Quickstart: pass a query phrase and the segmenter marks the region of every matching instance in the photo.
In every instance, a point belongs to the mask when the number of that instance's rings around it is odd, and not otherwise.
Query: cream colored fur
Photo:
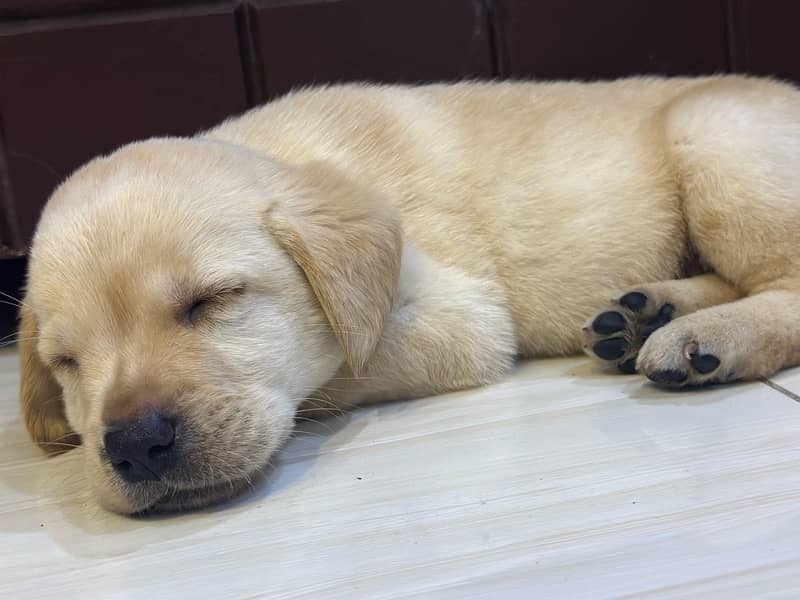
[[[765,376],[800,361],[800,253],[800,93],[788,85],[756,79],[721,77],[700,79],[634,79],[603,83],[470,83],[421,87],[343,86],[297,92],[191,139],[159,139],[133,144],[81,168],[55,192],[42,217],[32,249],[23,323],[23,410],[32,437],[48,449],[77,434],[86,446],[87,473],[102,504],[118,512],[195,507],[224,498],[241,489],[290,434],[296,411],[337,408],[370,401],[425,395],[498,381],[518,356],[554,356],[598,349],[609,337],[624,339],[624,354],[606,360],[611,366],[627,362],[660,383],[679,385]],[[195,466],[163,481],[131,485],[118,480],[103,457],[102,433],[109,421],[136,414],[145,405],[180,415]],[[597,333],[595,314],[611,311],[625,319],[622,332]],[[216,295],[197,322],[187,319],[187,306],[211,293]],[[645,329],[667,304],[673,319],[647,337]],[[635,311],[619,302],[631,290],[645,295],[647,305]],[[719,359],[713,372],[697,371],[697,356]],[[678,281],[692,270],[700,277]]]

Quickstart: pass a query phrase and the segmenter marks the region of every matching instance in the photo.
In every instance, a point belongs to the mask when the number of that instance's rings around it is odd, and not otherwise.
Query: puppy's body
[[[469,84],[413,88],[352,86],[306,91],[285,98],[221,126],[209,134],[295,164],[323,160],[377,191],[400,212],[405,240],[434,261],[496,285],[499,296],[490,300],[506,308],[512,318],[519,351],[530,356],[571,353],[580,350],[580,326],[598,302],[633,284],[676,277],[687,249],[678,183],[664,140],[664,108],[682,90],[702,84],[691,80],[636,80],[588,86],[574,83],[530,84]]]
[[[23,335],[39,341],[23,343],[23,405],[33,438],[45,443],[74,430],[88,447],[90,474],[105,505],[124,512],[200,505],[228,495],[262,465],[288,434],[295,409],[308,400],[323,408],[440,392],[496,381],[518,356],[553,356],[585,350],[626,372],[638,369],[661,384],[678,385],[764,376],[800,361],[800,269],[796,247],[800,226],[800,186],[795,171],[800,152],[800,94],[789,86],[762,80],[723,77],[700,79],[637,79],[606,83],[470,84],[411,87],[346,86],[297,92],[190,140],[157,140],[133,145],[81,169],[55,193],[43,216],[33,247]],[[141,432],[141,415],[168,414],[174,436],[170,470],[129,448],[114,457],[107,436],[134,421]],[[142,466],[145,482],[131,481],[118,465]],[[189,453],[213,474],[198,481],[198,468],[186,466]],[[217,290],[227,284],[212,307],[205,307],[204,289]],[[41,401],[63,389],[64,404]],[[687,264],[707,273],[685,280]],[[202,311],[194,318],[198,294]]]

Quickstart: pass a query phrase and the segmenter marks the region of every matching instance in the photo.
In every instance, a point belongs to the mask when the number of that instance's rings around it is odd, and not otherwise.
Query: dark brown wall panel
[[[5,258],[13,248],[21,245],[20,236],[16,226],[16,220],[14,207],[11,199],[10,186],[6,165],[5,154],[2,132],[2,122],[0,122],[0,259]]]
[[[686,74],[703,74],[724,71],[728,69],[727,0],[670,0],[661,2],[632,0],[497,0],[496,17],[501,73],[507,76],[546,79],[597,79],[643,74],[681,75]]]
[[[11,191],[20,231],[26,239],[33,229],[43,203],[56,184],[87,159],[109,151],[129,141],[164,134],[189,134],[214,124],[229,115],[247,109],[234,12],[234,3],[199,8],[113,14],[102,17],[75,18],[4,25],[0,31],[0,106]]]
[[[364,80],[382,82],[418,82],[462,79],[466,77],[487,77],[492,75],[491,50],[485,4],[479,0],[299,0],[291,1],[261,0],[252,3],[251,16],[267,95],[275,96],[302,85],[321,83]]]
[[[105,11],[121,9],[140,9],[166,5],[189,4],[184,0],[0,0],[0,18],[23,18],[72,14],[96,11]]]
[[[737,28],[742,39],[740,46],[743,54],[742,61],[746,71],[754,74],[775,76],[800,82],[800,0],[742,0],[738,3]]]
[[[27,260],[23,257],[12,258],[6,257],[0,260],[0,296],[2,300],[0,304],[0,349],[10,344],[13,340],[8,339],[16,329],[18,312],[16,304],[12,299],[21,299],[23,295],[21,290],[24,282],[24,276],[27,266]]]

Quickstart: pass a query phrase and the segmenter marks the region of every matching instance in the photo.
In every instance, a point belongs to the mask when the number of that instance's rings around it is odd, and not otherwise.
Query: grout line
[[[484,6],[488,36],[488,42],[490,46],[490,59],[493,79],[498,79],[502,78],[504,74],[501,41],[497,12],[496,0],[485,0]]]
[[[250,3],[242,2],[235,7],[235,18],[239,48],[240,61],[244,80],[248,109],[262,105],[265,101],[264,83],[257,42],[253,34],[253,27]]]
[[[765,378],[759,380],[771,388],[780,393],[799,403],[800,403],[800,395],[797,394],[770,380]]]
[[[24,243],[17,219],[17,213],[13,200],[13,193],[8,170],[7,154],[5,148],[5,131],[3,125],[2,117],[0,117],[0,213],[1,211],[0,221],[0,246],[19,249],[24,246]]]
[[[726,8],[725,23],[725,30],[727,46],[728,72],[735,73],[740,73],[742,69],[741,42],[741,30],[739,18],[739,8],[737,0],[728,0]]]

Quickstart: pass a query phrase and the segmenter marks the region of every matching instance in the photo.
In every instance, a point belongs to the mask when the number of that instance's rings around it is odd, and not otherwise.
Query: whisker
[[[336,388],[325,386],[319,386],[319,387],[315,389],[319,390],[323,390],[335,392],[346,392],[347,390],[340,388]]]
[[[82,444],[72,444],[64,442],[42,441],[44,442],[32,442],[37,445],[50,446],[56,446],[74,448],[80,448]]]
[[[347,414],[344,410],[322,407],[317,408],[299,409],[295,414],[312,413],[317,414],[322,413],[326,413],[324,414],[337,417],[341,417]]]
[[[325,428],[329,433],[333,434],[333,430],[330,425],[316,419],[305,417],[296,416],[295,419],[298,420],[319,425]]]
[[[345,415],[354,406],[341,402],[334,402],[322,395],[308,397],[301,399],[300,407],[306,405],[306,408],[300,408],[295,412],[298,414],[305,412],[325,412],[331,414],[336,414],[341,417]]]
[[[61,446],[71,448],[80,448],[81,444],[73,444],[62,442],[47,441],[35,442],[32,440],[26,440],[18,442],[2,444],[2,447],[12,448],[13,447],[34,447],[38,448],[40,446]]]
[[[26,306],[24,302],[20,299],[10,294],[4,292],[0,292],[0,297],[3,297],[16,303],[16,306],[21,307]]]
[[[13,339],[0,343],[0,348],[10,346],[18,343],[24,341],[37,341],[42,338],[38,336],[34,337]]]

